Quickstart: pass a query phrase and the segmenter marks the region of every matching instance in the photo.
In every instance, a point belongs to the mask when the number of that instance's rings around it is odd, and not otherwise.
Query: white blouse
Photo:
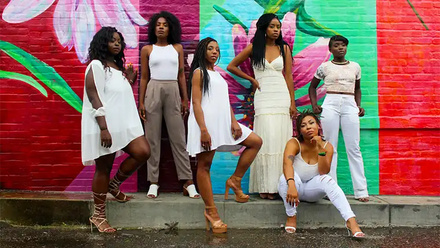
[[[355,81],[361,79],[361,69],[358,63],[350,61],[347,65],[337,65],[331,62],[332,61],[328,61],[321,64],[318,68],[314,76],[316,78],[324,81],[324,86],[327,91],[339,92],[350,93],[354,93],[355,87]]]

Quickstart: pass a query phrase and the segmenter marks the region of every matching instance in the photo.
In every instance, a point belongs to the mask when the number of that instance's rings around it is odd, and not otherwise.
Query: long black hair
[[[180,22],[177,17],[169,12],[165,11],[161,11],[160,13],[157,13],[152,16],[149,21],[148,26],[148,42],[151,44],[155,44],[157,41],[157,37],[155,33],[155,29],[157,24],[158,19],[162,17],[166,19],[168,25],[169,31],[167,39],[168,44],[172,44],[181,43],[181,34],[182,32]]]
[[[216,40],[210,37],[206,37],[208,38],[205,38],[199,42],[195,51],[193,60],[191,64],[189,76],[189,92],[191,92],[192,82],[193,75],[195,70],[198,68],[201,70],[202,74],[201,82],[200,83],[203,89],[203,92],[206,93],[208,92],[210,78],[207,69],[207,62],[206,55],[208,44],[211,42],[217,42]],[[219,55],[219,59],[217,60],[220,60],[220,52]]]
[[[121,51],[114,58],[116,64],[119,69],[124,72],[125,70],[124,63],[125,65],[125,59],[124,50],[126,46],[123,35],[119,32],[118,32],[116,28],[112,27],[102,27],[94,36],[90,44],[88,56],[89,61],[95,60],[99,60],[104,66],[104,68],[108,67],[106,59],[109,52],[108,47],[108,43],[112,41],[114,33],[118,33],[121,39]]]
[[[301,124],[304,118],[308,116],[310,116],[315,119],[316,122],[320,129],[318,131],[318,135],[322,136],[322,128],[319,116],[310,110],[308,109],[305,110],[300,112],[299,112],[297,117],[296,118],[296,125],[297,139],[301,142],[305,141],[304,140],[304,138],[302,134],[301,133]],[[323,139],[324,141],[324,136]]]
[[[252,48],[252,64],[256,67],[264,69],[265,65],[266,38],[266,32],[269,25],[272,20],[276,19],[281,22],[276,15],[271,13],[267,13],[262,15],[258,20],[256,25],[257,29],[255,34],[252,40],[253,47]],[[278,37],[275,41],[276,45],[278,45],[280,49],[283,60],[285,59],[284,46],[285,42],[283,41],[281,29]]]

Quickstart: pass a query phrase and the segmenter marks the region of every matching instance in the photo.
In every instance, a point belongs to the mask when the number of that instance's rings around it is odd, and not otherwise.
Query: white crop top
[[[361,79],[361,69],[358,63],[350,61],[347,65],[337,65],[331,62],[332,61],[328,61],[321,64],[318,68],[314,76],[316,78],[324,81],[324,86],[327,91],[339,92],[350,93],[354,93],[355,87],[355,81]]]
[[[164,47],[153,45],[153,49],[149,57],[149,66],[151,77],[151,79],[158,80],[177,80],[178,75],[179,59],[179,54],[171,44]]]
[[[307,163],[302,157],[301,152],[301,145],[299,141],[295,138],[294,138],[298,143],[300,149],[299,153],[295,156],[293,164],[294,169],[294,173],[297,173],[301,179],[302,182],[305,182],[311,179],[317,175],[319,175],[318,164],[319,163],[312,164],[312,165]],[[324,149],[327,144],[328,144],[328,140],[324,145]]]

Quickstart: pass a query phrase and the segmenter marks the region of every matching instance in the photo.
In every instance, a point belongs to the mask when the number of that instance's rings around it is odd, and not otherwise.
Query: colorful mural
[[[261,14],[269,12],[277,14],[281,20],[284,39],[292,47],[295,63],[292,69],[295,86],[296,104],[301,109],[310,108],[307,90],[316,68],[331,57],[327,47],[329,37],[335,34],[342,34],[350,40],[347,57],[362,66],[362,104],[366,111],[365,117],[361,118],[361,148],[363,153],[369,192],[375,194],[440,195],[440,160],[436,154],[440,147],[437,141],[440,136],[440,109],[436,103],[440,102],[439,82],[440,58],[440,23],[438,19],[440,8],[434,1],[391,1],[307,0],[245,0],[241,1],[225,0],[188,0],[183,3],[172,0],[164,2],[153,0],[32,0],[28,1],[13,0],[0,3],[0,99],[1,189],[90,191],[94,167],[82,167],[80,157],[80,115],[83,91],[83,81],[89,43],[95,32],[102,26],[114,26],[124,34],[128,47],[126,57],[129,62],[139,66],[139,51],[146,42],[146,23],[153,13],[163,10],[173,12],[181,20],[186,61],[190,63],[193,51],[199,39],[210,36],[218,40],[222,55],[216,69],[229,82],[230,98],[238,120],[252,128],[253,115],[252,96],[249,83],[226,72],[227,63],[248,44],[255,31],[256,21]],[[215,193],[223,193],[225,181],[235,169],[237,153],[217,153],[212,168],[212,180]],[[338,181],[346,193],[352,193],[348,164],[341,136],[339,147]],[[160,180],[169,182],[164,177],[175,174],[169,152],[164,151]],[[140,184],[146,180],[145,170],[123,184],[123,190],[135,192]],[[251,75],[250,61],[246,61],[240,69]],[[321,85],[318,95],[322,102],[325,92]],[[242,185],[247,189],[248,175]],[[168,189],[180,189],[176,183]],[[120,162],[124,158],[118,158],[114,167]],[[132,89],[137,96],[138,88]]]

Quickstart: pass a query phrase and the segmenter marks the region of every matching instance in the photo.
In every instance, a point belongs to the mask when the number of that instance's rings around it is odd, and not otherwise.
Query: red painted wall
[[[440,157],[438,153],[440,149],[440,25],[439,19],[440,13],[440,3],[436,1],[411,1],[429,30],[424,27],[411,8],[407,1],[393,1],[377,0],[377,7],[378,75],[378,92],[380,121],[379,142],[380,186],[380,194],[425,195],[440,195]]]

